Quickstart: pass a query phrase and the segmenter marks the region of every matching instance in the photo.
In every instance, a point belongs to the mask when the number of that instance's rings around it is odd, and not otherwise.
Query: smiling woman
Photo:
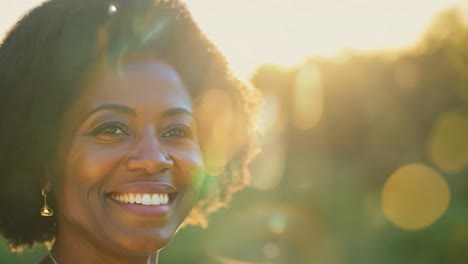
[[[39,263],[156,263],[159,250],[166,246],[179,228],[186,224],[206,224],[206,216],[227,202],[233,193],[246,183],[248,175],[246,168],[256,151],[253,118],[258,102],[258,95],[232,75],[222,56],[200,31],[183,4],[176,1],[51,0],[30,12],[14,27],[0,47],[0,170],[0,209],[4,212],[0,216],[0,230],[13,249],[53,241],[51,252]]]

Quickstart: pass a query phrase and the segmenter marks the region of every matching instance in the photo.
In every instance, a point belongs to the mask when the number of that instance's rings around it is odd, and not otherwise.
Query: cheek
[[[115,148],[112,150],[99,148],[85,144],[85,142],[78,142],[71,147],[65,163],[63,182],[61,184],[61,193],[59,199],[61,209],[64,215],[69,221],[83,224],[92,221],[93,217],[89,217],[100,210],[101,200],[100,188],[108,177],[120,161],[122,151]]]
[[[82,147],[71,150],[68,158],[67,165],[68,175],[75,175],[72,177],[85,180],[97,180],[102,178],[109,174],[119,163],[124,150],[122,148],[99,148],[99,146],[95,147],[83,147]]]
[[[97,192],[102,183],[112,172],[119,163],[121,158],[120,151],[116,149],[110,150],[97,149],[94,147],[88,147],[84,144],[76,144],[81,147],[71,148],[71,149],[67,158],[63,188],[64,194],[70,196],[71,193],[84,199],[89,199],[96,195],[95,191]]]
[[[175,168],[178,172],[178,176],[174,179],[180,184],[189,186],[195,189],[199,189],[203,181],[204,175],[204,166],[202,156],[200,150],[196,149],[191,151],[183,150],[174,150],[169,153],[174,163]]]

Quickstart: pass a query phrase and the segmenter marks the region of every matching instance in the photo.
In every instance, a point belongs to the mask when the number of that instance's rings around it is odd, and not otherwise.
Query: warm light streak
[[[293,112],[292,114],[293,122],[296,128],[305,130],[311,128],[318,123],[321,119],[323,111],[323,101],[322,80],[319,68],[315,64],[309,63],[301,67],[298,73],[295,82],[293,94]]]
[[[254,162],[251,166],[252,173],[249,185],[257,189],[264,190],[275,188],[281,181],[284,175],[284,171],[286,156],[287,143],[283,133],[286,121],[282,112],[282,107],[280,103],[280,99],[275,95],[268,93],[263,94],[264,103],[257,121],[257,125],[260,133],[259,141],[262,147],[262,151],[256,158]]]

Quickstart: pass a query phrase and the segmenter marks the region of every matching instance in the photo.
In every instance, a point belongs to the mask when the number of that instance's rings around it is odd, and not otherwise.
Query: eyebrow
[[[163,111],[162,117],[164,118],[173,116],[177,115],[184,114],[191,116],[193,116],[193,113],[189,110],[185,108],[179,107],[177,108],[173,108],[169,109],[164,112]]]
[[[88,117],[95,113],[101,111],[106,110],[110,110],[119,112],[127,114],[136,115],[136,111],[133,109],[127,106],[118,104],[105,104],[95,108],[88,113]],[[175,108],[172,108],[167,110],[163,112],[161,116],[165,118],[182,114],[187,114],[185,115],[193,116],[193,113],[189,110],[185,108],[179,107]]]
[[[110,110],[120,112],[127,114],[136,115],[136,111],[133,109],[127,106],[118,104],[105,104],[95,108],[88,113],[88,116],[90,116],[95,113],[101,111],[106,110]]]

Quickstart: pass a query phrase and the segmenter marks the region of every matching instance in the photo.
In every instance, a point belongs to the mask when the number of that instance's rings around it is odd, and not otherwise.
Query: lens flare
[[[401,168],[389,177],[383,188],[382,195],[382,206],[385,216],[396,226],[404,230],[415,231],[424,229],[433,224],[448,209],[450,198],[450,191],[449,186],[443,177],[434,170],[422,164],[411,164]]]
[[[266,259],[273,259],[277,258],[280,254],[280,249],[278,245],[272,242],[269,242],[265,244],[262,249],[263,254]]]
[[[281,110],[280,100],[277,96],[270,93],[264,93],[263,98],[263,102],[264,102],[256,123],[260,134],[265,137],[277,136],[278,132],[282,132],[284,125],[284,118],[282,118],[282,114]]]
[[[197,123],[199,127],[198,132],[204,157],[206,172],[211,175],[218,175],[222,173],[228,161],[241,143],[240,129],[236,121],[231,97],[224,91],[217,89],[211,89],[203,94],[196,104],[196,108]]]
[[[319,122],[322,116],[323,108],[323,96],[321,74],[319,69],[314,63],[308,63],[301,68],[296,77],[293,96],[294,96],[293,107],[293,122],[296,128],[301,129],[309,129]]]
[[[252,163],[250,166],[251,176],[249,185],[257,189],[264,190],[275,188],[280,183],[283,178],[286,158],[287,140],[284,133],[284,129],[286,126],[285,118],[280,98],[277,95],[267,92],[263,94],[264,103],[256,122],[259,129],[259,140],[262,150]]]
[[[108,10],[109,14],[114,14],[117,10],[117,9],[116,5],[112,4],[111,3]]]
[[[281,234],[285,231],[287,223],[287,220],[285,215],[281,214],[276,214],[278,215],[273,215],[270,219],[268,224],[270,229],[273,234],[277,234],[277,235]]]
[[[249,186],[261,190],[267,190],[272,189],[278,186],[283,178],[284,175],[286,155],[286,143],[284,139],[278,139],[278,141],[272,144],[266,145],[262,147],[262,151],[256,158],[253,162],[251,166],[251,176]]]

